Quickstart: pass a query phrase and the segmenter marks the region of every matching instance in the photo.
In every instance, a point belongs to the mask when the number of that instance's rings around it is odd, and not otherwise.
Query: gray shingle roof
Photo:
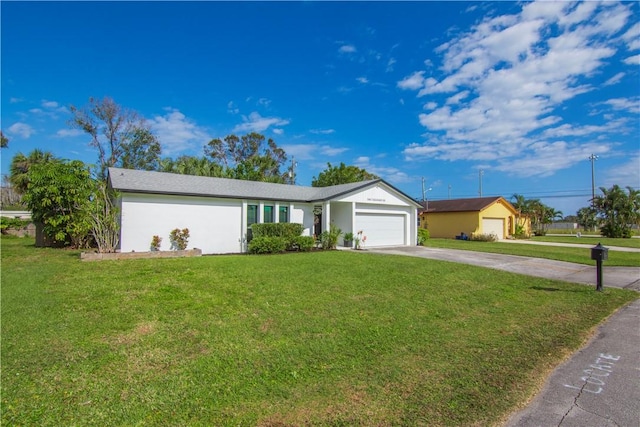
[[[116,190],[126,192],[183,195],[229,198],[308,202],[325,201],[371,185],[383,181],[379,179],[327,187],[309,187],[221,178],[202,177],[169,173],[115,168],[109,168],[109,181],[112,188]]]

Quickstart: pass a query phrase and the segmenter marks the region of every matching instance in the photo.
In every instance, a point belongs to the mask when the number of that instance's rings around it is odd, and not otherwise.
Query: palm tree
[[[617,185],[615,185],[609,189],[602,187],[600,189],[603,194],[594,198],[594,206],[597,211],[599,216],[603,219],[603,225],[601,231],[602,235],[606,237],[620,238],[622,237],[627,238],[631,237],[631,226],[640,222],[640,190],[636,190],[631,187],[627,187],[627,193]]]
[[[597,214],[597,210],[591,206],[589,207],[583,207],[577,211],[578,223],[581,226],[586,230],[595,230],[598,224]]]
[[[27,156],[19,152],[13,157],[10,166],[10,176],[9,180],[15,191],[23,195],[27,189],[29,181],[28,176],[29,169],[36,164],[42,164],[50,162],[56,162],[60,161],[51,152],[35,149]]]

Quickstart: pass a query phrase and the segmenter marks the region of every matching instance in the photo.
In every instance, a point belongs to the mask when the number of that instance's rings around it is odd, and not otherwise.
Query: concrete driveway
[[[504,425],[508,427],[522,427],[561,426],[566,427],[615,426],[640,427],[640,388],[638,380],[640,369],[640,298],[619,310],[599,326],[591,340],[566,361],[558,366],[547,379],[543,388],[525,408],[511,415]],[[469,264],[533,276],[591,285],[595,287],[596,275],[595,267],[564,262],[517,256],[434,248],[414,247],[370,248],[369,252],[411,256]],[[603,273],[604,287],[613,287],[640,290],[640,267],[605,267]]]
[[[527,275],[576,283],[589,284],[595,287],[596,281],[596,267],[587,265],[537,258],[461,250],[422,247],[420,246],[402,246],[398,247],[372,248],[366,250],[370,252],[410,256],[468,264]],[[640,291],[640,267],[607,267],[605,260],[603,272],[603,286],[630,289]]]

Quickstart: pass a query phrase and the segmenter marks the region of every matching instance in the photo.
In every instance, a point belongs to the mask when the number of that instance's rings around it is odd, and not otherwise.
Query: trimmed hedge
[[[264,223],[260,224],[254,224],[251,226],[253,235],[254,238],[266,236],[267,237],[282,237],[286,239],[292,239],[302,234],[304,228],[302,224],[296,223]]]
[[[297,236],[292,242],[293,250],[305,252],[311,251],[315,244],[315,239],[311,236]]]
[[[251,241],[248,246],[249,253],[254,254],[268,254],[279,253],[284,252],[287,248],[288,242],[285,238],[281,237],[276,237],[263,236],[259,237],[254,237]]]
[[[302,224],[296,223],[265,223],[261,224],[253,224],[251,227],[253,238],[248,246],[249,253],[256,254],[278,253],[286,251],[310,251],[313,247],[315,243],[313,237],[307,236],[301,236],[304,229]]]

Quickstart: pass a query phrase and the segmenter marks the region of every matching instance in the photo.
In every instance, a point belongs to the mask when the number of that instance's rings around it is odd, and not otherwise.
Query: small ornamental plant
[[[159,251],[161,246],[162,238],[157,235],[152,236],[152,240],[150,246],[151,251]]]
[[[185,250],[188,244],[188,240],[190,236],[189,233],[189,229],[187,228],[181,230],[177,228],[172,230],[170,234],[171,248],[173,250]]]

